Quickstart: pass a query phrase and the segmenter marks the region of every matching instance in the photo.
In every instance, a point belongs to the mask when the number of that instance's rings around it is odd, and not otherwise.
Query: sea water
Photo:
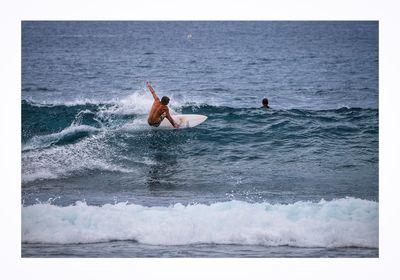
[[[378,22],[53,22],[22,22],[22,167],[21,236],[23,257],[378,257],[379,196],[378,181]],[[146,79],[150,81],[159,96],[169,95],[172,114],[203,114],[209,118],[196,128],[162,131],[147,126],[147,115],[152,103],[152,96],[145,86]],[[261,108],[261,99],[269,98],[270,109]]]

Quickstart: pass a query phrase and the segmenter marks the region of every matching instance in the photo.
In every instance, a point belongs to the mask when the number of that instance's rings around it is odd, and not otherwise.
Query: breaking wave
[[[246,244],[271,246],[322,247],[361,247],[378,248],[378,202],[352,198],[344,198],[330,201],[322,200],[318,203],[301,201],[291,204],[250,203],[242,201],[217,202],[209,205],[203,204],[191,204],[187,205],[177,204],[166,207],[157,206],[147,207],[135,204],[121,203],[98,206],[88,205],[84,202],[77,202],[73,205],[62,207],[50,204],[38,204],[22,207],[22,241],[26,243],[52,243],[63,244],[105,242],[117,240],[131,240],[148,244],[178,245],[207,243],[222,244]]]

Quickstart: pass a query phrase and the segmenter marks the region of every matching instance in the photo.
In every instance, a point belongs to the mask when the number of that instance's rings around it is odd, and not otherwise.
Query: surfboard
[[[184,114],[182,115],[172,115],[172,118],[180,125],[179,129],[185,128],[189,128],[194,127],[204,122],[207,118],[208,117],[203,115],[189,114]],[[165,118],[158,127],[158,128],[169,129],[174,129],[174,128],[171,124],[168,119]]]

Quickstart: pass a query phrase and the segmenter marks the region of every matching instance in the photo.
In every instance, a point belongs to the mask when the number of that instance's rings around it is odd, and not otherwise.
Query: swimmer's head
[[[268,105],[269,103],[267,98],[264,98],[262,101],[263,107],[268,107]]]

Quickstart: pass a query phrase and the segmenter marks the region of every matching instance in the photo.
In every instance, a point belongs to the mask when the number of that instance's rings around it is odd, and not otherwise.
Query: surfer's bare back
[[[161,97],[161,101],[148,81],[146,81],[146,85],[150,91],[154,99],[154,101],[148,117],[148,124],[151,126],[157,127],[160,125],[164,118],[166,118],[169,120],[173,127],[178,128],[179,128],[179,125],[174,121],[169,112],[168,104],[170,99],[166,96]]]

